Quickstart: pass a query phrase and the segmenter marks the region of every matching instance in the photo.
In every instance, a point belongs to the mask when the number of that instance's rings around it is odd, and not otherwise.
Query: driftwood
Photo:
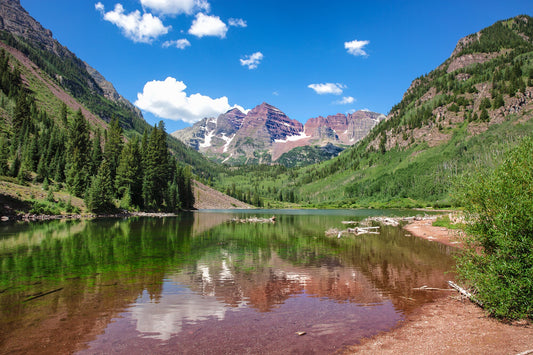
[[[338,239],[339,238],[344,234],[352,234],[356,235],[369,234],[379,234],[379,232],[375,230],[379,229],[379,226],[374,227],[362,227],[348,228],[344,230],[339,230],[335,228],[325,231],[326,235],[336,235]]]
[[[425,285],[418,288],[413,288],[413,290],[424,291],[454,291],[454,289],[447,289],[437,288],[429,287]]]
[[[235,218],[232,219],[231,222],[238,223],[275,223],[277,217],[273,216],[269,218],[261,218],[255,217],[243,219]]]
[[[463,288],[459,286],[453,282],[452,281],[448,281],[448,284],[453,288],[459,292],[464,296],[478,305],[482,307],[483,306],[481,302],[475,298],[472,294]]]

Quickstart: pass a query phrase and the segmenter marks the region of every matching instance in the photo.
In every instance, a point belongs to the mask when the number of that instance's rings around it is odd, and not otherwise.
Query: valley
[[[481,353],[531,352],[532,344],[533,256],[532,221],[533,189],[533,16],[516,14],[472,33],[461,33],[438,64],[413,80],[397,102],[381,114],[365,108],[368,90],[384,101],[393,85],[390,69],[402,71],[402,51],[386,56],[377,39],[345,41],[342,55],[320,35],[355,27],[353,16],[321,30],[317,37],[303,39],[305,32],[313,32],[317,21],[297,29],[291,24],[306,18],[289,11],[286,17],[274,10],[280,28],[262,22],[272,5],[262,4],[265,15],[250,21],[219,15],[220,8],[237,6],[206,1],[136,0],[124,5],[96,2],[80,27],[121,29],[108,37],[100,36],[102,51],[88,51],[96,67],[62,44],[23,7],[32,1],[0,0],[0,343],[0,352],[99,353],[117,349],[123,352],[192,353],[218,352],[227,353],[381,352],[432,353],[439,351]],[[269,46],[238,58],[235,50],[266,40],[264,36],[245,37],[257,23],[268,29]],[[483,303],[483,312],[462,298],[450,299],[447,280],[455,280],[473,293],[469,299]],[[165,81],[154,78],[159,69],[171,67],[181,78]],[[237,90],[250,106],[238,105],[224,93]],[[409,218],[394,226],[382,222],[392,216]],[[323,16],[345,13],[331,4]],[[349,225],[366,233],[336,233]],[[416,44],[430,48],[440,40],[432,38]],[[307,57],[291,51],[303,43]],[[179,120],[187,127],[166,133]],[[291,25],[285,34],[276,33],[287,20]],[[186,20],[192,23],[189,31],[176,27]],[[389,75],[370,79],[365,71]],[[73,40],[95,43],[93,35]],[[286,77],[299,84],[302,90],[287,84]],[[103,74],[123,78],[118,84]],[[302,36],[288,45],[283,39]]]

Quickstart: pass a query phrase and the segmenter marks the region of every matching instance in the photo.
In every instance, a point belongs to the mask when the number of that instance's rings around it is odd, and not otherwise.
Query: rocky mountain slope
[[[0,3],[0,31],[5,31],[16,37],[23,39],[29,44],[36,47],[42,51],[55,55],[68,64],[78,67],[79,73],[69,73],[69,75],[61,75],[61,73],[55,73],[55,78],[64,86],[68,89],[73,89],[76,84],[80,84],[78,79],[82,79],[84,86],[88,87],[91,94],[103,96],[112,102],[126,106],[137,118],[142,119],[141,111],[136,108],[116,91],[112,84],[107,81],[99,72],[86,63],[80,60],[67,48],[54,39],[51,31],[43,27],[40,23],[30,16],[28,12],[20,5],[20,0],[2,0]],[[36,63],[41,67],[48,58],[43,58],[41,63]],[[49,68],[43,68],[45,71]]]
[[[284,154],[297,147],[316,146],[315,151],[322,151],[328,153],[315,155],[327,159],[337,155],[342,149],[323,149],[328,143],[340,147],[351,146],[365,136],[380,120],[385,119],[384,115],[366,111],[359,111],[349,115],[340,114],[309,119],[305,125],[291,119],[277,108],[266,103],[262,103],[246,114],[237,109],[233,109],[215,118],[205,118],[192,126],[172,133],[175,137],[214,160],[229,164],[267,164],[277,160]],[[309,163],[317,161],[313,159]]]
[[[459,40],[449,59],[427,75],[415,79],[404,95],[403,100],[392,108],[385,123],[373,132],[370,146],[379,150],[380,143],[386,151],[396,147],[407,147],[424,142],[431,146],[435,146],[451,140],[453,129],[463,124],[468,125],[469,134],[476,135],[482,133],[494,125],[499,125],[516,115],[528,117],[526,113],[533,109],[533,73],[531,64],[533,56],[533,18],[523,15],[503,21]]]

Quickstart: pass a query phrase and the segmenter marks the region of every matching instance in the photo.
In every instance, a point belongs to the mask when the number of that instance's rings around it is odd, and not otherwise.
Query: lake
[[[453,248],[411,236],[399,227],[381,226],[378,234],[327,236],[326,230],[348,228],[342,221],[361,221],[370,216],[406,216],[417,212],[393,210],[252,210],[248,211],[203,211],[162,218],[135,217],[124,219],[105,219],[0,225],[0,353],[68,353],[159,354],[333,353],[366,337],[392,329],[417,307],[442,296],[442,292],[416,290],[422,286],[446,289],[448,280],[453,279]],[[275,215],[276,223],[236,223],[232,218],[270,217]]]

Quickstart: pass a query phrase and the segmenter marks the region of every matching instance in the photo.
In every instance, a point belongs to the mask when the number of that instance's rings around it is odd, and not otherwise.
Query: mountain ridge
[[[296,120],[290,118],[279,109],[264,102],[245,114],[235,108],[217,117],[205,118],[192,126],[172,133],[172,135],[191,147],[205,154],[213,160],[232,165],[239,164],[269,164],[276,161],[284,154],[297,147],[310,146],[318,146],[323,147],[330,143],[342,149],[355,143],[366,135],[380,120],[385,119],[384,115],[367,111],[359,111],[349,114],[339,114],[322,117],[310,118],[305,125]],[[340,150],[330,150],[335,153],[335,157]],[[330,158],[332,156],[327,154],[322,156]]]

